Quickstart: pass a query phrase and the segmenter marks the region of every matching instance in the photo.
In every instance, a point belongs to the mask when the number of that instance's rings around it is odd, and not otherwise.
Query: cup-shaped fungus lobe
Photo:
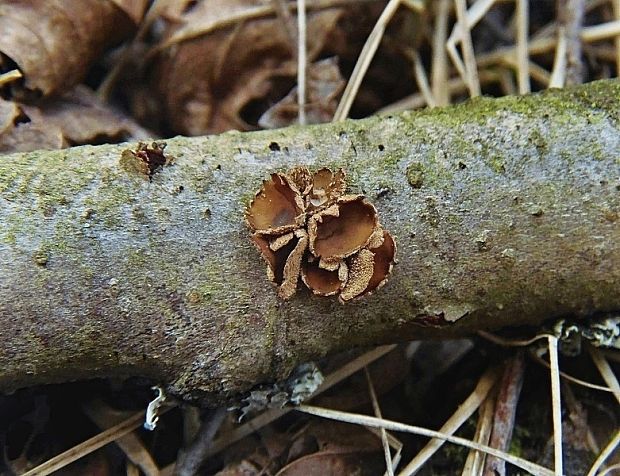
[[[308,239],[306,231],[302,229],[299,229],[286,235],[270,240],[268,236],[258,233],[252,234],[252,240],[260,251],[267,264],[267,276],[278,288],[278,293],[281,298],[288,299],[295,293],[300,272],[303,257],[308,245]]]
[[[344,194],[346,187],[345,175],[344,171],[340,169],[334,173],[327,168],[323,168],[314,173],[312,177],[312,184],[307,196],[306,204],[309,211],[318,210],[334,203],[340,196]]]
[[[346,187],[344,170],[340,169],[335,173],[323,168],[312,174],[306,167],[300,166],[290,170],[287,174],[275,173],[266,181],[246,211],[246,221],[253,233],[252,240],[267,263],[267,276],[278,288],[278,295],[283,299],[288,299],[295,293],[300,275],[303,282],[315,295],[326,296],[337,295],[342,303],[373,292],[386,282],[395,261],[396,246],[390,234],[381,228],[375,207],[362,195],[344,195]]]
[[[364,292],[364,293],[368,293],[380,288],[386,283],[395,263],[396,245],[392,237],[389,232],[383,230],[383,240],[381,244],[375,248],[370,247],[370,251],[374,253],[373,274]]]
[[[284,233],[295,229],[303,225],[305,220],[304,206],[301,194],[295,184],[284,175],[276,173],[271,175],[271,179],[264,182],[262,188],[256,195],[246,212],[246,220],[250,228],[254,231],[271,235]]]
[[[361,250],[349,259],[349,274],[347,283],[339,296],[340,302],[345,302],[354,298],[369,294],[383,286],[387,281],[392,270],[395,260],[396,246],[394,241],[390,234],[385,230],[381,230],[381,240],[376,242],[377,246],[373,248],[372,239],[369,247]]]
[[[311,262],[306,260],[302,268],[302,279],[305,285],[315,294],[323,296],[329,296],[334,295],[340,292],[344,284],[340,281],[338,269],[332,271],[325,269],[319,267],[319,260],[315,260]]]
[[[345,258],[357,252],[367,245],[374,231],[379,227],[377,213],[375,207],[361,195],[347,195],[338,199],[335,204],[315,214],[309,219],[308,228],[310,240],[310,251],[316,256],[330,260],[336,258]]]

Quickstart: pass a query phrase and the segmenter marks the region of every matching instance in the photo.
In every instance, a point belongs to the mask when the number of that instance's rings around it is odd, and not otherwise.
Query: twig
[[[363,47],[337,108],[333,118],[333,122],[338,122],[347,118],[362,81],[377,50],[384,33],[387,26],[400,4],[400,0],[390,0],[381,14]]]
[[[212,413],[202,424],[200,429],[193,442],[184,450],[180,452],[176,463],[175,474],[179,476],[192,476],[199,473],[199,469],[204,463],[207,458],[207,454],[212,445],[214,436],[223,422],[227,412],[223,406]]]
[[[582,81],[583,67],[581,58],[582,50],[580,34],[583,24],[585,9],[584,0],[559,0],[558,5],[558,23],[566,44],[566,85],[580,84]]]
[[[553,422],[554,446],[554,469],[556,476],[562,476],[563,472],[562,437],[562,430],[560,381],[558,357],[558,339],[554,336],[548,336],[548,342],[550,362],[551,394]]]
[[[444,424],[438,432],[448,435],[453,435],[474,412],[479,408],[481,404],[487,397],[491,389],[498,380],[498,373],[496,367],[486,371],[479,380],[475,389]],[[400,473],[399,476],[412,475],[419,471],[424,464],[445,442],[444,440],[435,438],[430,441],[407,465]]]
[[[503,374],[500,383],[495,406],[493,425],[489,446],[505,451],[509,448],[514,427],[514,420],[522,386],[525,367],[524,357],[522,352],[518,351],[505,365]],[[484,475],[502,476],[506,474],[505,461],[492,457],[486,459]]]
[[[383,428],[394,431],[414,434],[431,438],[437,438],[469,448],[484,452],[488,454],[502,458],[508,462],[531,473],[542,476],[553,476],[553,472],[546,468],[521,458],[495,449],[485,445],[478,444],[464,438],[454,436],[435,431],[425,428],[360,414],[338,411],[317,407],[305,405],[301,405],[293,409],[301,412],[321,417],[343,422],[378,428]]]

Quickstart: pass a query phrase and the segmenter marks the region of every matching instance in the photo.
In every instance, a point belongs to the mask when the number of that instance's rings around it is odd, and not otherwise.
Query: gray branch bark
[[[123,146],[101,146],[0,157],[0,390],[8,391],[28,385],[107,376],[145,376],[166,384],[170,392],[183,398],[215,403],[262,382],[285,378],[297,364],[339,349],[419,338],[453,337],[485,328],[538,323],[551,317],[620,309],[620,83],[608,80],[573,89],[517,98],[478,99],[456,107],[334,124],[245,134],[230,133],[212,137],[170,139],[166,150],[177,158],[149,180],[118,166]],[[242,211],[267,174],[296,165],[344,167],[353,192],[365,193],[377,206],[383,225],[397,238],[399,261],[388,284],[373,296],[345,305],[301,291],[289,301],[281,302],[266,278],[265,266],[250,242]]]

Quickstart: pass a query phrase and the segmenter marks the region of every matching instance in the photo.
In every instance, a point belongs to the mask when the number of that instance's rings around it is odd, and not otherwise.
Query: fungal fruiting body
[[[380,224],[376,208],[362,195],[346,195],[345,173],[341,168],[335,172],[325,168],[312,173],[305,167],[296,167],[287,173],[274,173],[266,180],[245,212],[246,222],[252,232],[251,238],[267,264],[267,276],[278,288],[278,295],[283,299],[288,299],[296,293],[299,278],[315,295],[326,296],[338,295],[339,300],[343,303],[371,293],[385,284],[395,262],[396,247],[393,238]]]

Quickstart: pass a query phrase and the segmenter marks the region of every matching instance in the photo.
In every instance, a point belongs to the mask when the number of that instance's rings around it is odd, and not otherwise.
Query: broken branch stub
[[[295,167],[286,174],[274,173],[269,180],[265,181],[246,211],[246,222],[253,233],[251,238],[267,264],[267,276],[278,288],[278,295],[283,299],[288,299],[295,294],[300,275],[304,284],[315,294],[321,296],[338,295],[341,303],[369,293],[383,285],[387,280],[394,264],[396,249],[393,238],[381,227],[376,208],[363,195],[344,195],[346,188],[345,172],[341,169],[334,172],[324,167],[313,174],[305,167]]]

